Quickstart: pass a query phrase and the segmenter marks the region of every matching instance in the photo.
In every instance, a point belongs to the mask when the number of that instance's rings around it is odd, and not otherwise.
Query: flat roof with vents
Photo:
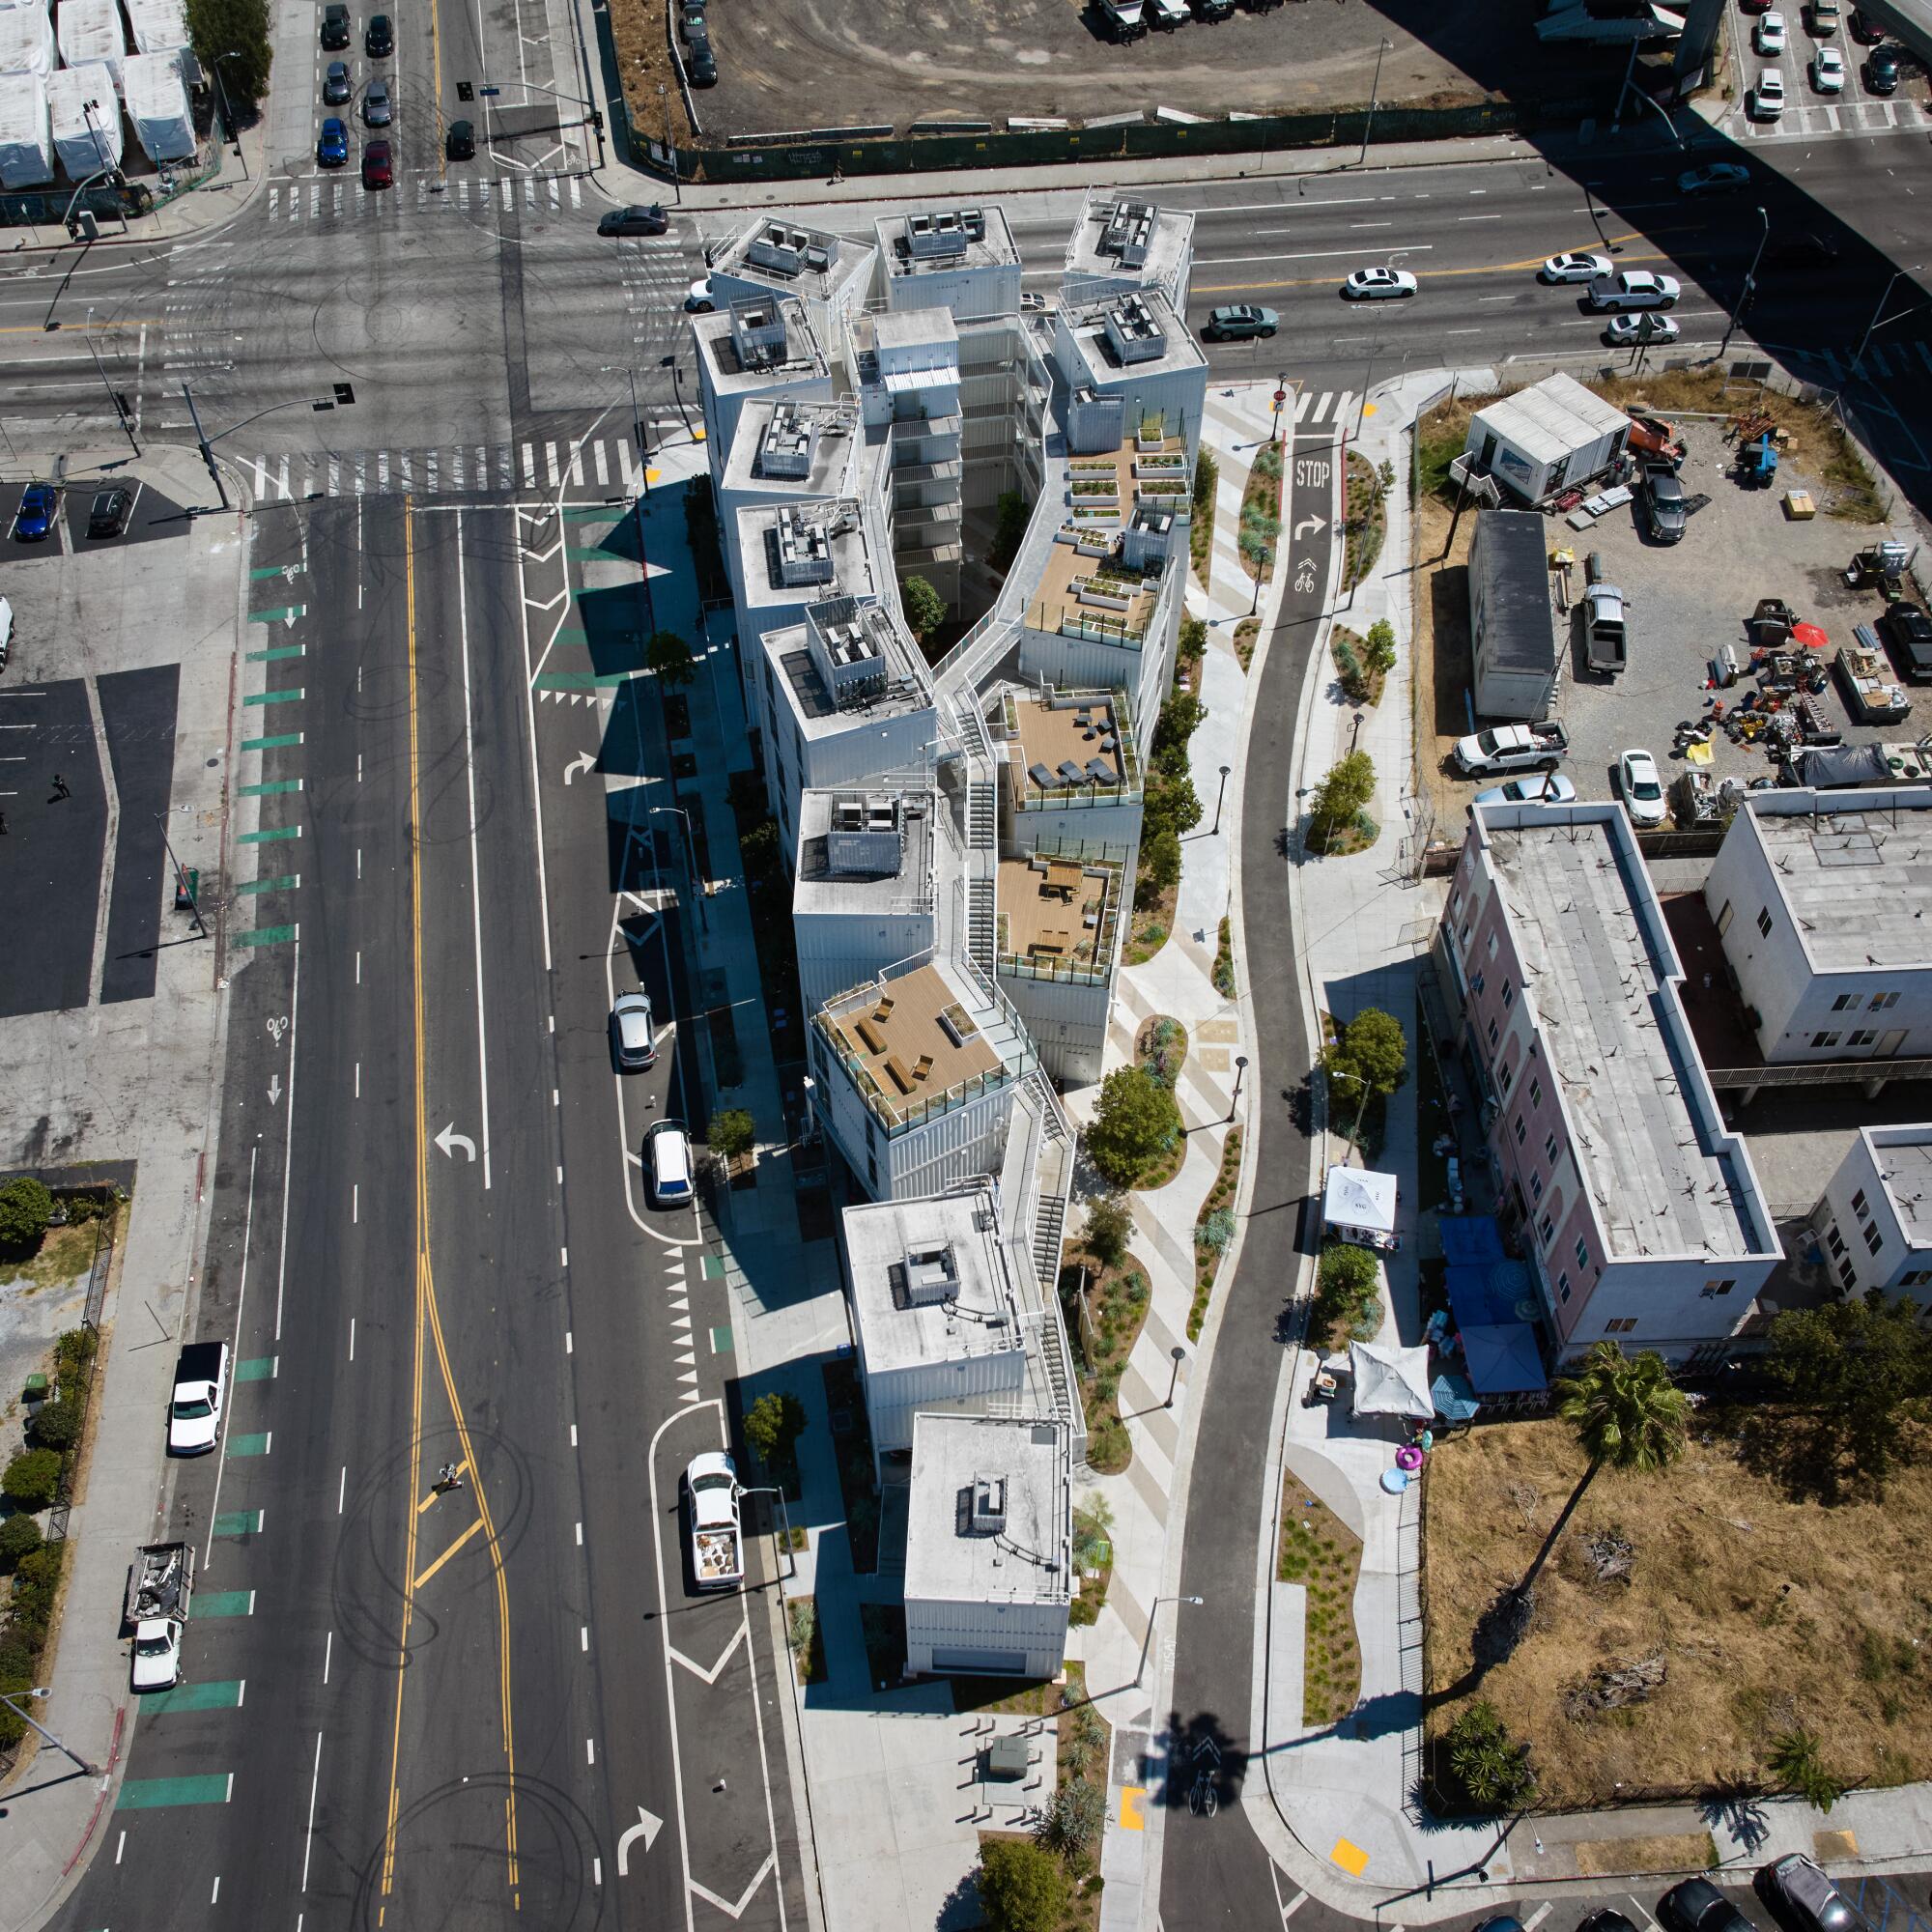
[[[1103,299],[1062,312],[1058,320],[1085,367],[1063,371],[1071,384],[1117,385],[1123,375],[1154,375],[1206,368],[1205,356],[1190,331],[1160,290],[1152,286],[1112,293]]]
[[[895,277],[955,270],[962,268],[1014,265],[1020,260],[1002,210],[996,205],[975,203],[950,207],[927,207],[883,216],[876,222],[876,233],[890,274]]]
[[[693,317],[691,325],[698,354],[706,358],[715,387],[722,392],[768,385],[776,379],[829,378],[829,367],[800,299],[776,294],[735,302],[724,310]]]
[[[868,538],[867,519],[858,498],[798,500],[748,505],[738,512],[741,554],[744,559],[744,606],[753,614],[770,608],[835,598],[875,599],[884,587]]]
[[[876,1374],[1025,1349],[1016,1288],[1010,1276],[993,1192],[985,1188],[965,1193],[850,1207],[843,1211],[842,1225],[859,1345],[868,1372]]]
[[[1071,1450],[1066,1427],[1059,1421],[923,1412],[915,1417],[904,1591],[907,1601],[1065,1605],[1071,1594]]]
[[[1763,846],[1779,896],[1812,966],[1820,972],[1932,965],[1932,790],[1915,787],[1882,792],[1776,791],[1749,796],[1743,816]]]
[[[746,403],[725,467],[723,492],[823,497],[842,497],[861,439],[855,404],[782,399]]]
[[[926,791],[895,792],[812,788],[800,794],[799,843],[792,903],[796,914],[821,914],[930,910],[933,895],[935,798]]]
[[[1082,279],[1123,281],[1167,288],[1170,295],[1190,255],[1195,216],[1191,211],[1159,206],[1149,199],[1111,189],[1090,189],[1080,217],[1071,233],[1064,264],[1065,280],[1076,300]]]

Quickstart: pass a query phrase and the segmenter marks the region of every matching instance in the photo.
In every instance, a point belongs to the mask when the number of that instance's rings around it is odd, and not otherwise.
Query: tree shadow
[[[1166,1726],[1167,1769],[1159,1803],[1172,1809],[1199,1808],[1199,1793],[1211,1789],[1217,1804],[1238,1801],[1250,1763],[1250,1751],[1231,1735],[1216,1714],[1204,1711],[1184,1719],[1179,1711],[1172,1711]]]
[[[1762,1409],[1746,1411],[1739,1418],[1738,1442],[1741,1463],[1754,1474],[1776,1484],[1790,1501],[1834,1506],[1844,1501],[1850,1469],[1841,1430],[1829,1414]]]

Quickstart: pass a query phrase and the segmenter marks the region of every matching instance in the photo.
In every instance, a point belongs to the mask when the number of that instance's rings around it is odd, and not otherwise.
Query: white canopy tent
[[[1391,1249],[1397,1245],[1396,1229],[1399,1184],[1395,1175],[1336,1165],[1327,1170],[1323,1200],[1324,1230],[1347,1241],[1379,1249]]]
[[[1435,1414],[1429,1367],[1429,1351],[1426,1346],[1409,1348],[1355,1343],[1349,1350],[1353,1378],[1351,1413],[1358,1417],[1368,1414],[1389,1414],[1428,1421]]]

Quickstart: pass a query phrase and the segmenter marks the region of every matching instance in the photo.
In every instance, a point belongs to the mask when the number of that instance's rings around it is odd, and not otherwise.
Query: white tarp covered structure
[[[52,136],[62,169],[75,185],[122,162],[125,145],[121,112],[110,71],[104,62],[62,70],[48,79],[47,92]]]
[[[54,27],[45,7],[36,4],[0,7],[0,74],[30,73],[43,76],[57,70],[59,62]]]
[[[125,71],[126,106],[137,139],[150,159],[157,163],[185,160],[194,156],[197,147],[186,88],[178,53],[135,55],[128,60]]]
[[[1347,1241],[1384,1250],[1396,1246],[1396,1220],[1399,1187],[1397,1176],[1337,1165],[1328,1169],[1323,1199],[1323,1230]]]
[[[39,73],[0,74],[0,186],[13,191],[41,186],[54,180],[54,152],[50,132],[45,81]]]
[[[117,94],[128,49],[125,28],[117,0],[58,0],[58,38],[61,59],[66,69],[77,69],[92,63],[104,63],[111,72]],[[103,99],[101,105],[105,110],[110,104]]]
[[[1432,1419],[1436,1409],[1432,1396],[1428,1347],[1405,1348],[1354,1342],[1349,1350],[1353,1377],[1352,1414],[1391,1414],[1420,1420]]]
[[[143,54],[160,54],[188,46],[189,38],[185,14],[185,0],[127,0],[127,13],[131,27],[136,50]]]

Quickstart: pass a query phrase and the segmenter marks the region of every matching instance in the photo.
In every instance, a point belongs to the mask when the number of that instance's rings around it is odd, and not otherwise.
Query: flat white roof
[[[1932,1123],[1881,1128],[1861,1128],[1861,1136],[1878,1172],[1905,1237],[1916,1248],[1932,1247]]]
[[[860,1346],[868,1373],[890,1373],[923,1365],[945,1364],[1025,1348],[1018,1308],[991,1190],[963,1194],[853,1206],[843,1209],[843,1230]]]
[[[904,1596],[909,1601],[1065,1605],[1071,1594],[1071,1495],[1070,1442],[1065,1424],[1052,1420],[922,1413],[914,1421]]]
[[[1396,1222],[1398,1180],[1397,1176],[1337,1165],[1328,1169],[1323,1203],[1324,1220],[1331,1224],[1364,1228],[1380,1233],[1394,1233]]]
[[[1628,427],[1628,414],[1598,397],[1568,375],[1559,373],[1505,397],[1474,413],[1470,447],[1479,440],[1474,427],[1478,424],[1539,462],[1551,462]]]

